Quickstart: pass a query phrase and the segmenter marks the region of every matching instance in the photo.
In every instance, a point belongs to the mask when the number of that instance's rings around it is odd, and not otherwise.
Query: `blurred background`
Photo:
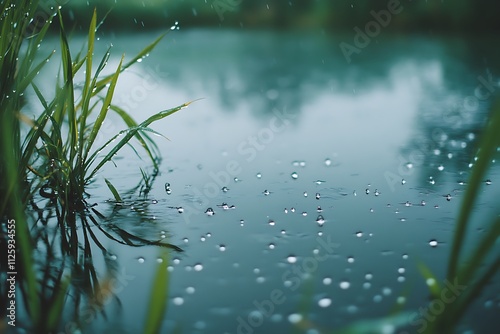
[[[66,18],[74,22],[88,22],[92,13],[85,8],[96,7],[101,14],[113,8],[108,17],[106,27],[126,29],[169,27],[174,21],[178,21],[184,28],[199,26],[220,26],[228,28],[305,28],[330,30],[335,29],[351,31],[354,26],[359,25],[364,26],[372,17],[370,12],[385,9],[392,3],[395,7],[399,3],[403,10],[393,18],[387,29],[395,31],[450,32],[478,32],[493,33],[500,28],[498,17],[498,2],[491,0],[412,0],[391,1],[385,0],[282,0],[276,1],[258,0],[123,0],[70,0],[64,8],[67,13]],[[66,0],[57,0],[58,4]]]

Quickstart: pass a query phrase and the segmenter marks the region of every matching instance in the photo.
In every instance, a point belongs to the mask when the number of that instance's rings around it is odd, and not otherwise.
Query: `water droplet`
[[[426,205],[426,201],[425,200],[421,200],[420,204],[422,205],[420,206],[425,206]]]
[[[200,239],[200,241],[205,242],[203,241],[207,241],[206,240],[205,236],[201,236]]]
[[[294,207],[293,207],[289,210],[293,213],[296,211]]]
[[[273,243],[271,243],[268,245],[269,249],[275,249],[275,244]]]
[[[262,175],[260,172],[256,174],[256,177],[259,179],[263,178],[262,177]]]
[[[152,202],[152,204],[157,204],[158,202],[158,200],[153,199]]]
[[[213,216],[215,213],[213,209],[209,207],[205,212],[205,214],[207,214],[209,216]]]
[[[223,186],[221,190],[224,192],[228,192],[229,188],[228,188],[224,186],[224,188]]]
[[[295,313],[293,313],[288,316],[288,321],[293,324],[296,324],[303,320],[303,316],[301,314]]]
[[[431,278],[429,278],[426,280],[426,284],[429,286],[432,286],[436,284],[436,283],[435,279]]]
[[[440,171],[443,171],[444,170],[444,166],[442,165],[440,165],[436,168]]]
[[[321,207],[322,206],[318,206],[316,211],[318,212],[322,212],[323,211]]]
[[[359,231],[355,233],[356,237],[358,237],[358,238],[363,236],[363,232],[361,231]]]
[[[308,195],[307,191],[306,193],[305,191],[303,194],[304,197],[307,197]]]
[[[265,278],[261,276],[260,276],[256,278],[256,282],[259,283],[263,283],[265,282]]]
[[[320,193],[316,193],[315,197],[318,201],[319,200],[321,196]]]
[[[332,162],[331,159],[327,158],[326,158],[324,162],[324,163],[326,166],[330,166]]]
[[[323,284],[326,285],[330,285],[332,283],[332,279],[329,277],[325,277],[323,280]]]
[[[403,253],[402,258],[406,260],[407,259],[409,258],[408,254],[404,254]]]
[[[275,226],[275,221],[273,220],[269,220],[268,223],[270,226]]]
[[[183,213],[184,212],[184,208],[182,207],[177,207],[178,214],[179,213]]]
[[[406,184],[406,180],[404,179],[402,179],[401,182],[402,185]]]
[[[171,194],[170,183],[165,183],[165,190],[168,195],[169,195]]]
[[[307,212],[303,211],[305,212],[302,212],[302,216],[307,216]]]
[[[492,183],[493,182],[489,179],[488,179],[485,181],[486,185],[491,185]]]
[[[404,205],[407,207],[409,207],[413,205],[408,201],[406,201]]]
[[[318,303],[319,306],[324,308],[330,306],[332,302],[333,301],[329,298],[323,298],[319,300]]]
[[[437,240],[433,239],[429,241],[429,245],[432,247],[436,247],[438,244]]]
[[[194,270],[197,271],[201,271],[203,268],[202,264],[198,263],[194,265]]]
[[[317,180],[313,182],[317,184],[318,185],[322,185],[320,184],[327,182],[322,180],[321,180]]]
[[[191,286],[190,286],[186,288],[186,292],[189,294],[193,294],[195,292],[195,288]]]
[[[224,244],[220,244],[222,245],[219,245],[219,250],[222,252],[226,251],[226,246]]]
[[[409,162],[407,162],[405,166],[409,169],[413,168],[413,163]]]
[[[325,222],[325,220],[323,216],[322,215],[318,215],[317,219],[316,220],[317,224],[320,226],[322,226]]]
[[[235,179],[233,179],[235,183],[238,182],[240,182],[240,179],[236,177],[233,178]]]
[[[355,261],[354,257],[351,256],[347,258],[347,262],[350,263],[354,263]]]
[[[365,279],[367,280],[371,280],[373,278],[373,274],[369,273],[365,274]]]
[[[389,288],[388,287],[384,287],[382,290],[382,294],[386,296],[388,296],[392,294],[392,290]]]
[[[405,268],[401,267],[399,268],[398,269],[398,273],[403,274],[405,273]]]
[[[184,303],[184,299],[181,297],[175,297],[174,299],[173,297],[173,302],[174,304],[179,306],[183,304]]]
[[[370,191],[367,187],[365,190],[365,194],[367,194],[367,196],[370,192]]]
[[[377,303],[381,302],[383,298],[382,297],[381,295],[376,295],[373,297],[373,301],[376,303]]]
[[[263,194],[266,196],[268,196],[270,193],[267,189],[263,191]]]
[[[188,238],[183,238],[183,242],[186,243],[190,242],[189,241]]]
[[[341,281],[339,284],[340,288],[346,290],[344,289],[348,289],[350,286],[350,282],[346,281]]]
[[[292,264],[297,262],[297,257],[293,255],[291,255],[287,257],[287,262],[288,262]]]
[[[144,257],[139,257],[138,256],[137,261],[142,264],[142,263],[146,262],[145,261]]]
[[[296,180],[297,178],[298,180],[298,174],[295,172],[294,171],[291,175],[292,179]]]
[[[445,195],[445,197],[447,201],[451,201],[452,196],[450,195],[452,194],[449,194]]]
[[[380,192],[376,189],[374,193],[376,195],[374,196],[379,196],[380,194]]]

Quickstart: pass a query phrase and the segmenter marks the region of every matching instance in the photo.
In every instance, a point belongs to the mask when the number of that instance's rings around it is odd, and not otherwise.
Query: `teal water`
[[[169,34],[153,53],[124,73],[115,94],[117,104],[130,111],[139,122],[156,112],[201,97],[187,109],[152,126],[170,139],[157,138],[164,160],[149,196],[140,200],[136,193],[120,208],[107,201],[112,197],[102,181],[106,176],[122,193],[140,181],[139,167],[148,168],[148,163],[137,158],[132,150],[126,151],[104,169],[89,190],[100,212],[112,223],[138,235],[154,239],[164,238],[184,249],[182,253],[171,252],[169,302],[161,332],[170,333],[177,327],[182,333],[288,333],[298,328],[294,323],[304,311],[316,331],[310,329],[307,333],[338,329],[364,319],[384,319],[399,304],[406,313],[397,321],[381,320],[379,333],[419,333],[429,320],[416,315],[429,301],[428,288],[416,265],[423,262],[443,281],[454,225],[477,143],[494,93],[498,88],[498,49],[490,38],[414,37],[391,35],[376,39],[347,63],[338,45],[353,36],[316,33],[250,32],[180,29]],[[114,255],[111,259],[117,275],[112,297],[101,307],[107,314],[81,318],[81,332],[141,333],[160,249],[154,247],[130,248],[108,239],[96,229],[101,241]],[[498,322],[500,303],[498,274],[458,327],[459,333],[488,333]],[[467,236],[470,247],[481,237],[497,209],[499,170],[495,161],[484,184],[472,227]],[[108,70],[113,72],[123,51],[129,58],[157,36],[153,33],[130,35],[103,35],[97,44],[100,53],[113,44]],[[104,125],[102,141],[124,127],[112,120]],[[93,256],[101,277],[105,276],[103,257]],[[60,330],[73,321],[68,314]],[[216,214],[205,214],[210,207]],[[74,38],[76,46],[83,40]],[[164,191],[167,182],[171,192]]]

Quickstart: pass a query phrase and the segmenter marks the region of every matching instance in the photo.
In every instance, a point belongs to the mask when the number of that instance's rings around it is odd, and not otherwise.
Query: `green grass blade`
[[[100,112],[95,122],[91,132],[86,142],[86,151],[84,156],[83,161],[85,161],[87,156],[90,151],[100,129],[105,119],[111,103],[114,92],[120,72],[121,65],[123,60],[123,55],[115,73],[112,77],[108,91],[105,98]]]
[[[69,276],[63,279],[61,283],[57,284],[56,288],[56,292],[53,300],[50,304],[50,308],[48,312],[47,321],[47,329],[51,331],[55,330],[63,311],[64,303],[65,298],[69,288],[71,280]]]
[[[120,134],[124,134],[124,138],[122,138],[98,164],[93,170],[86,178],[87,181],[93,178],[94,175],[101,169],[103,165],[110,161],[119,150],[130,141],[130,139],[134,137],[137,132],[154,122],[162,119],[188,106],[192,102],[188,102],[181,105],[177,107],[166,110],[152,116],[143,122],[138,127],[124,131]],[[115,139],[109,141],[93,154],[93,157],[95,157],[107,146]],[[89,168],[91,164],[87,164],[87,168]],[[89,159],[91,163],[94,159]]]
[[[492,157],[496,151],[500,136],[499,128],[500,130],[500,98],[496,98],[490,120],[486,127],[480,142],[477,160],[472,170],[464,196],[456,225],[450,258],[448,265],[447,279],[451,281],[456,275],[461,248],[464,241],[466,231],[469,219],[478,196],[477,196],[485,174],[489,166]]]
[[[167,269],[169,256],[167,251],[163,251],[161,257],[162,261],[158,266],[151,290],[150,295],[150,299],[148,307],[148,310],[143,333],[148,334],[155,334],[160,332],[161,324],[167,308],[168,291],[170,275]]]
[[[115,201],[121,203],[122,201],[122,200],[118,192],[114,186],[109,180],[105,179],[105,182],[109,189],[112,193],[114,197]]]
[[[429,267],[422,262],[419,262],[417,265],[418,269],[423,277],[426,279],[426,282],[431,282],[434,284],[427,284],[430,291],[434,299],[435,298],[439,298],[441,292],[441,288],[439,283],[438,282],[436,275],[433,274]]]

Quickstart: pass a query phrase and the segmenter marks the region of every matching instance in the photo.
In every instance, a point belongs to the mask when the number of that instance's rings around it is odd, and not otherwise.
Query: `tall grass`
[[[130,246],[156,245],[182,251],[178,247],[160,240],[148,240],[132,234],[112,223],[101,224],[106,218],[90,204],[86,189],[106,164],[126,145],[138,144],[150,160],[156,174],[160,159],[159,150],[149,134],[160,134],[151,129],[150,125],[186,107],[189,103],[161,111],[138,123],[124,110],[113,104],[113,96],[120,74],[154,49],[166,34],[161,35],[130,60],[126,61],[124,55],[110,75],[103,75],[111,54],[110,48],[97,60],[94,43],[99,25],[94,11],[89,25],[87,42],[83,52],[73,53],[60,12],[55,12],[39,27],[29,26],[39,9],[37,0],[12,1],[1,2],[0,77],[0,212],[2,226],[10,219],[16,219],[17,258],[21,260],[18,279],[30,324],[26,325],[29,332],[47,333],[57,328],[69,291],[73,290],[73,297],[78,301],[97,295],[102,287],[92,263],[92,243],[107,256],[107,251],[100,241],[93,227],[112,240]],[[39,48],[51,24],[59,27],[60,73],[47,74],[56,78],[54,97],[44,96],[36,83],[36,76],[56,51],[41,56]],[[110,111],[116,113],[123,122],[125,128],[102,145],[96,140]],[[34,92],[42,110],[34,120],[23,115],[24,99],[30,92]],[[154,178],[141,171],[143,180],[148,188]],[[122,199],[112,184],[105,180],[117,201]],[[75,79],[84,70],[82,85]],[[57,222],[56,228],[48,228],[51,219]],[[6,243],[2,236],[0,243],[3,247]],[[0,291],[2,295],[7,292],[3,287]]]

